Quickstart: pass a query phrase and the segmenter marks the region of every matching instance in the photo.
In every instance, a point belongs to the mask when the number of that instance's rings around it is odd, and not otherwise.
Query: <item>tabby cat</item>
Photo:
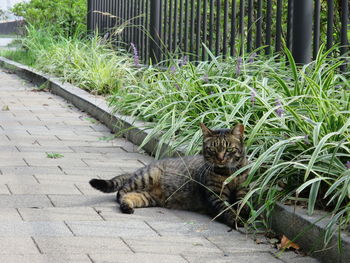
[[[200,124],[203,134],[203,146],[202,155],[198,155],[186,157],[165,159],[154,162],[145,167],[138,169],[134,173],[119,175],[109,180],[93,179],[89,182],[91,186],[105,193],[117,192],[117,200],[120,204],[120,208],[123,213],[134,213],[134,208],[141,207],[152,207],[159,206],[163,207],[196,211],[201,211],[216,216],[221,213],[217,219],[225,223],[230,226],[235,226],[235,211],[227,208],[245,194],[245,189],[241,187],[247,176],[247,171],[241,174],[235,178],[223,188],[223,181],[234,172],[247,164],[245,153],[243,140],[244,126],[239,124],[230,129],[223,129],[211,130],[202,123]]]

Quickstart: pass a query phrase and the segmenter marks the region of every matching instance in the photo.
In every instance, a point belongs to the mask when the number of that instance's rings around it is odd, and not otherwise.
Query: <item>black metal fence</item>
[[[211,51],[214,56],[234,56],[241,53],[254,51],[269,54],[280,51],[284,40],[298,63],[307,63],[316,55],[321,43],[325,42],[328,49],[335,44],[340,44],[342,54],[347,53],[349,10],[349,0],[274,0],[148,0],[88,0],[88,30],[97,30],[100,34],[112,36],[118,45],[130,47],[131,43],[138,50],[138,54],[146,64],[151,59],[155,62],[168,59],[170,54],[187,54],[190,60],[203,60],[210,59]]]

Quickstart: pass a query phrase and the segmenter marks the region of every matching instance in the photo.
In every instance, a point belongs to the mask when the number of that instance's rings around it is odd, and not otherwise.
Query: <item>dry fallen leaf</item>
[[[9,106],[8,105],[4,105],[2,108],[2,111],[9,111]]]
[[[256,244],[263,244],[264,242],[262,239],[258,238],[257,238],[254,240]]]
[[[196,243],[192,243],[193,246],[203,246],[203,244],[195,242]]]
[[[288,249],[292,248],[296,250],[299,250],[300,248],[301,247],[297,244],[291,241],[284,235],[283,234],[281,241],[281,242],[282,243],[278,244],[278,248],[281,249]]]

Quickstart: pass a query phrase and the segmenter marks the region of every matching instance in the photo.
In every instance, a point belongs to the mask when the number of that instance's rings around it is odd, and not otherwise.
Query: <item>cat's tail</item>
[[[89,181],[89,184],[94,188],[105,193],[111,193],[116,192],[134,175],[132,174],[122,174],[124,175],[117,176],[109,180],[97,179],[93,179]]]

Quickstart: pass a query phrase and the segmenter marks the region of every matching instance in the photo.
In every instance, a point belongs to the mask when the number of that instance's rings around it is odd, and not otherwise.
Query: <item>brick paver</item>
[[[229,228],[222,224],[210,221],[209,216],[183,211],[168,210],[161,208],[150,208],[136,209],[134,215],[121,214],[115,202],[115,194],[106,195],[91,189],[87,182],[94,177],[106,178],[141,167],[153,159],[149,156],[139,153],[136,146],[121,138],[114,138],[107,128],[72,106],[61,98],[46,92],[38,92],[15,75],[0,71],[0,258],[0,262],[188,262],[260,262],[318,262],[314,259],[301,257],[292,252],[285,253],[278,259],[274,254],[278,252],[268,244],[257,244],[249,237],[235,231],[228,232]],[[60,153],[62,158],[49,158],[49,153]]]

